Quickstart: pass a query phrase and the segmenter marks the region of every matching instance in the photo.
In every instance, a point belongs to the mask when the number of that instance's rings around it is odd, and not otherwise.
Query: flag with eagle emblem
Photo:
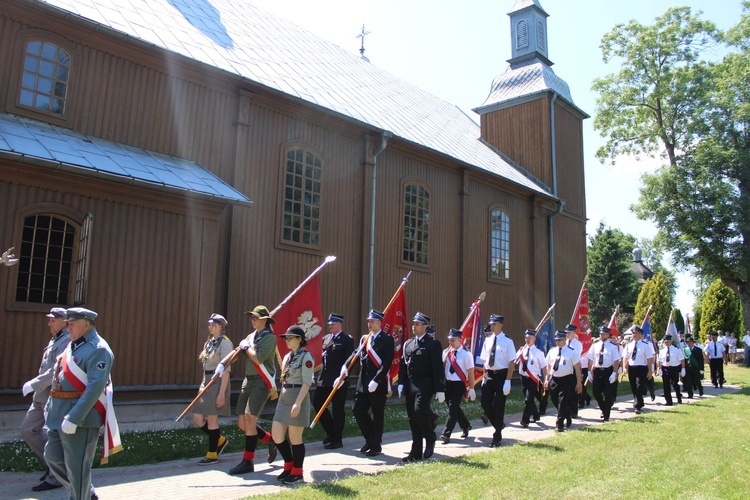
[[[324,326],[325,322],[322,316],[322,303],[320,294],[319,277],[316,275],[283,306],[274,316],[276,323],[273,328],[277,336],[283,335],[289,327],[297,325],[302,328],[306,334],[307,344],[306,348],[314,357],[316,366],[322,363],[322,342],[324,335]],[[280,341],[277,346],[282,359],[288,351],[286,343]]]

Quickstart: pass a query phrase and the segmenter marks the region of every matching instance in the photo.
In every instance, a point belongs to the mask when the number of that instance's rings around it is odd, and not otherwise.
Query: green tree
[[[595,234],[591,237],[587,251],[587,261],[589,312],[592,325],[600,325],[608,322],[617,304],[621,304],[621,310],[632,310],[637,299],[638,287],[638,278],[632,269],[631,260],[631,254],[635,246],[635,238],[617,229],[608,228],[601,222]]]
[[[675,324],[677,331],[685,333],[685,321],[680,309],[675,309],[673,315],[673,317]]]
[[[652,337],[658,340],[662,338],[665,333],[669,318],[672,308],[673,298],[667,285],[664,273],[659,271],[652,279],[647,280],[641,289],[635,309],[634,324],[641,325],[648,309],[651,304],[650,322]]]
[[[717,279],[711,284],[706,293],[705,298],[702,304],[702,313],[700,321],[701,340],[705,341],[709,334],[718,330],[729,332],[740,332],[742,328],[742,321],[740,304],[739,299],[736,293]]]

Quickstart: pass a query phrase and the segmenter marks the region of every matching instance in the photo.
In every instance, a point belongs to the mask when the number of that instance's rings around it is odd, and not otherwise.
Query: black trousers
[[[436,436],[432,426],[432,417],[433,413],[430,406],[435,394],[432,389],[432,380],[425,380],[423,381],[410,381],[408,385],[405,389],[406,407],[408,417],[412,436],[412,444],[410,455],[416,458],[421,458],[423,450],[423,441],[426,446],[434,446]]]
[[[628,367],[628,375],[632,393],[634,398],[634,408],[639,410],[643,408],[644,404],[643,396],[648,392],[647,381],[648,367],[644,366],[634,366],[632,365]]]
[[[587,385],[582,383],[582,392],[578,396],[578,404],[580,408],[591,402],[592,397],[589,395]],[[581,370],[582,376],[582,381],[586,381],[588,374],[588,368],[583,368],[582,366]]]
[[[507,369],[494,371],[485,370],[485,379],[482,385],[481,405],[488,419],[494,428],[493,441],[500,441],[502,438],[502,430],[504,423],[504,417],[506,397],[503,393],[503,387],[507,374]]]
[[[366,442],[369,448],[374,451],[381,451],[381,447],[384,424],[384,413],[387,396],[385,392],[378,391],[374,392],[359,392],[355,392],[353,411],[355,419]],[[369,413],[370,408],[372,411],[372,418]]]
[[[446,380],[445,384],[446,402],[448,409],[448,415],[442,435],[449,437],[454,429],[457,422],[461,429],[467,429],[470,424],[461,407],[461,402],[463,401],[466,390],[464,383],[460,381],[454,381]]]
[[[689,365],[686,369],[686,375],[683,379],[683,390],[687,392],[689,398],[692,398],[694,394],[694,390],[697,390],[700,396],[704,395],[702,387],[700,370],[697,368]]]
[[[662,366],[662,376],[664,393],[664,397],[668,405],[673,404],[671,393],[673,388],[675,393],[678,403],[682,403],[682,398],[679,386],[679,374],[682,367],[670,367]]]
[[[342,437],[345,421],[345,407],[348,385],[344,384],[338,390],[333,397],[326,410],[321,415],[319,421],[331,442],[338,443],[342,441]],[[314,392],[313,403],[316,412],[318,412],[332,391],[333,387],[317,387]]]
[[[614,401],[614,396],[613,392],[616,384],[608,382],[613,371],[613,367],[608,367],[606,368],[593,368],[593,394],[606,421],[610,418],[610,414]]]
[[[723,358],[711,358],[709,361],[711,380],[712,384],[716,387],[723,386],[724,381]]]
[[[556,426],[558,430],[563,430],[566,422],[570,422],[573,415],[573,409],[577,407],[577,395],[575,391],[576,381],[576,377],[574,373],[563,377],[552,377],[550,384],[550,393],[553,404],[558,408],[558,415],[556,421]]]
[[[522,388],[524,396],[524,408],[521,420],[521,424],[528,424],[532,417],[536,420],[540,420],[540,414],[536,404],[536,400],[540,395],[540,386],[533,380],[529,377],[522,376]]]

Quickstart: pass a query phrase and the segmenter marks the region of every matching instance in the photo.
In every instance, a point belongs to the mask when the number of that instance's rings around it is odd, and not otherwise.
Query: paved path
[[[219,464],[209,467],[196,466],[198,458],[143,466],[103,468],[94,469],[93,476],[101,500],[140,499],[236,499],[248,496],[277,492],[290,487],[280,485],[276,478],[281,471],[281,457],[272,466],[266,463],[266,453],[263,449],[257,455],[256,472],[242,476],[230,476],[225,472],[241,461],[241,453],[221,455]],[[355,474],[374,473],[394,467],[410,448],[410,431],[389,432],[384,436],[383,455],[369,459],[358,452],[364,441],[359,437],[344,439],[344,448],[334,451],[324,450],[321,443],[306,444],[305,483],[327,481]],[[492,432],[491,427],[474,420],[470,437],[465,440],[460,439],[460,430],[449,444],[444,445],[438,441],[433,459],[456,457],[489,450]],[[62,489],[39,493],[31,492],[30,487],[38,483],[38,473],[0,473],[1,490],[0,497],[10,499],[30,498],[44,500],[62,499],[66,496]],[[553,435],[556,410],[552,407],[540,422],[526,429],[519,427],[520,414],[507,415],[505,419],[507,426],[503,433],[503,447],[514,443],[537,440]],[[574,419],[571,430],[591,425],[601,425],[600,413],[594,400],[593,406],[580,410],[578,419]],[[621,396],[611,413],[611,421],[634,417],[631,400]],[[728,385],[723,389],[715,389],[710,386],[704,388],[704,399],[739,389]],[[647,396],[645,412],[651,411],[668,410],[660,396],[652,403]],[[702,400],[683,398],[683,402],[690,403]]]

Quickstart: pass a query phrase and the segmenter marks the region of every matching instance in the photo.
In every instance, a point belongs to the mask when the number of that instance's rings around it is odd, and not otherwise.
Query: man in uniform
[[[71,499],[92,498],[91,469],[101,426],[107,423],[106,413],[110,410],[100,400],[110,381],[110,374],[114,357],[109,345],[98,333],[95,327],[98,314],[88,309],[77,307],[66,310],[70,343],[56,362],[49,399],[46,406],[48,435],[44,456],[52,474],[62,483]],[[104,419],[100,415],[99,410],[104,412]],[[109,438],[105,428],[105,439]]]
[[[679,380],[681,376],[684,377],[686,373],[684,355],[682,350],[672,345],[673,339],[672,334],[666,334],[663,339],[665,345],[659,350],[658,361],[658,367],[661,373],[663,382],[664,396],[666,402],[666,406],[672,406],[671,387],[675,392],[678,404],[682,404],[682,397],[679,386]]]
[[[470,423],[459,405],[466,395],[470,401],[476,400],[474,370],[474,361],[470,352],[462,347],[462,331],[455,329],[450,329],[448,336],[449,347],[443,351],[444,374],[445,380],[445,394],[448,407],[448,416],[440,438],[443,444],[449,444],[450,436],[457,422],[463,432],[461,438],[467,438],[471,429]]]
[[[683,388],[687,393],[687,397],[693,399],[694,389],[698,389],[699,396],[703,396],[702,380],[704,375],[704,363],[705,363],[703,350],[696,344],[694,338],[689,335],[685,338],[687,346],[684,350],[684,355],[686,363],[685,375],[683,379]]]
[[[588,375],[588,360],[584,360],[583,345],[578,339],[576,334],[577,330],[577,325],[569,324],[565,327],[566,337],[566,344],[570,347],[575,350],[581,363],[582,379],[586,379]],[[577,418],[579,408],[583,408],[585,405],[590,404],[591,397],[588,393],[585,384],[582,388],[582,392],[578,395],[577,404],[572,410],[572,414],[574,418]]]
[[[314,392],[313,404],[316,411],[319,411],[329,396],[339,376],[341,367],[354,350],[353,337],[343,332],[343,314],[331,313],[328,319],[328,334],[324,337],[322,347],[322,369],[319,376],[317,387]],[[325,449],[337,449],[343,447],[342,437],[345,421],[345,407],[348,385],[348,380],[344,378],[340,387],[334,395],[329,406],[321,415],[320,422],[326,434],[323,444]]]
[[[390,391],[390,369],[393,361],[395,345],[393,337],[381,330],[381,323],[384,316],[382,312],[372,309],[367,316],[368,334],[361,337],[358,350],[354,351],[341,368],[341,378],[348,377],[348,365],[355,356],[359,357],[361,370],[354,397],[353,413],[365,441],[360,451],[371,457],[379,455],[382,451],[382,439],[384,423],[384,412],[387,395]],[[372,408],[372,417],[368,414]]]
[[[566,343],[566,331],[558,330],[554,337],[556,348],[550,349],[546,358],[548,373],[545,385],[550,391],[553,403],[558,409],[558,415],[556,421],[556,432],[562,432],[571,425],[572,411],[577,405],[577,399],[576,394],[580,394],[582,390],[580,359],[576,351]]]
[[[643,398],[648,390],[646,381],[653,378],[653,360],[655,355],[652,342],[643,339],[643,330],[637,326],[633,326],[632,331],[633,341],[627,344],[623,352],[623,359],[625,363],[634,400],[635,413],[639,415],[645,404]]]
[[[536,331],[532,329],[527,329],[524,336],[525,344],[517,350],[515,362],[519,367],[519,373],[521,377],[525,404],[520,423],[522,427],[527,428],[530,422],[537,422],[540,418],[540,413],[536,405],[536,400],[539,396],[542,389],[543,384],[546,379],[547,369],[544,353],[536,347]]]
[[[37,377],[24,383],[22,390],[24,397],[34,391],[33,400],[20,426],[20,432],[23,438],[35,454],[44,462],[44,447],[47,441],[47,435],[44,429],[45,420],[44,413],[44,407],[48,401],[53,375],[53,370],[57,358],[65,349],[70,342],[70,338],[67,328],[67,313],[64,308],[53,307],[47,315],[49,331],[52,337],[45,349]],[[49,466],[41,479],[41,483],[31,488],[34,491],[44,491],[61,487],[63,486],[50,472]]]
[[[617,346],[609,341],[611,332],[608,327],[602,326],[599,331],[600,340],[592,344],[590,349],[588,378],[593,387],[592,391],[602,413],[602,417],[605,422],[609,420],[614,398],[615,385],[621,356]]]
[[[503,316],[491,314],[489,322],[493,334],[485,338],[480,357],[484,364],[484,377],[482,385],[481,405],[487,418],[494,427],[494,431],[490,447],[499,447],[501,443],[506,399],[511,389],[511,380],[514,369],[515,348],[512,340],[502,332],[504,320]]]
[[[439,403],[443,403],[445,399],[444,376],[440,343],[425,332],[431,318],[418,311],[412,321],[412,338],[405,342],[399,372],[398,386],[399,398],[405,391],[407,412],[412,436],[411,452],[401,461],[408,462],[430,458],[434,452],[436,437],[433,425],[433,413],[431,409],[431,401],[436,396]]]
[[[719,387],[723,388],[723,384],[725,383],[723,367],[727,362],[727,351],[724,343],[718,341],[718,333],[714,331],[711,335],[711,339],[707,344],[704,350],[704,354],[709,363],[712,384],[715,388]]]
[[[750,367],[750,330],[748,330],[742,339],[743,344],[745,345],[743,359],[745,367]]]

